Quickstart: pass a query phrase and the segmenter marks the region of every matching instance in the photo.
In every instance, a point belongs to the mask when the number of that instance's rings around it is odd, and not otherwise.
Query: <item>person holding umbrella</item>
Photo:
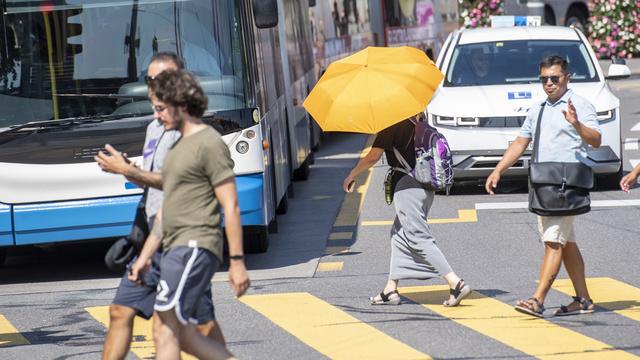
[[[303,105],[324,131],[339,131],[377,134],[369,153],[359,161],[344,180],[343,187],[346,192],[352,192],[356,176],[376,164],[384,154],[392,168],[403,167],[393,151],[395,147],[410,166],[415,167],[414,122],[418,120],[444,76],[422,51],[411,47],[395,47],[391,48],[369,47],[357,53],[332,63],[306,99]],[[471,288],[455,273],[438,247],[427,223],[428,213],[436,195],[404,172],[395,171],[391,176],[391,190],[396,216],[391,232],[392,246],[389,279],[383,291],[370,299],[372,304],[400,304],[400,297],[396,287],[401,279],[428,279],[442,276],[449,284],[451,296],[444,302],[444,306],[455,306],[471,292]]]
[[[412,177],[402,172],[391,170],[391,192],[396,215],[391,231],[391,254],[389,278],[385,287],[380,293],[370,298],[371,305],[400,304],[400,296],[397,289],[399,281],[403,279],[418,279],[423,280],[442,276],[450,286],[450,296],[442,305],[447,306],[456,306],[471,292],[471,288],[454,272],[444,255],[438,247],[427,223],[428,212],[432,205],[435,197],[434,191],[428,190]],[[343,189],[347,192],[353,191],[353,185],[356,177],[379,161],[383,153],[392,169],[402,167],[401,162],[397,159],[393,149],[397,149],[411,166],[415,166],[414,141],[413,143],[414,121],[420,120],[417,115],[383,130],[377,134],[371,149],[367,155],[359,161],[344,180]]]

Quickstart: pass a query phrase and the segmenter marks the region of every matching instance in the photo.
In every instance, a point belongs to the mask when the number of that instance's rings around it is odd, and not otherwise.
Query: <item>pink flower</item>
[[[593,46],[597,48],[599,48],[601,45],[601,41],[599,39],[595,39],[593,42]]]
[[[614,41],[611,41],[609,45],[609,48],[614,49],[618,47],[618,41],[617,43],[614,39]]]
[[[478,25],[478,20],[474,18],[474,20],[473,18],[470,22],[470,26],[474,28]]]

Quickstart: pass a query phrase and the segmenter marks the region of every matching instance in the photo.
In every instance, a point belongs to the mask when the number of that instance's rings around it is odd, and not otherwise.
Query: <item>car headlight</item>
[[[612,110],[609,110],[597,112],[597,120],[601,123],[606,123],[612,121],[614,121],[616,117],[616,110],[614,109],[610,109]]]
[[[479,117],[455,117],[445,116],[433,115],[434,121],[437,125],[448,126],[479,126]]]

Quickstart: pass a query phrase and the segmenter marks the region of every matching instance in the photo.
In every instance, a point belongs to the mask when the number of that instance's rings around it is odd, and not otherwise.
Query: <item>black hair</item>
[[[563,73],[566,74],[568,73],[568,63],[564,57],[557,55],[552,55],[544,57],[540,62],[539,65],[539,70],[542,70],[544,68],[548,68],[552,66],[559,65],[560,65]]]
[[[157,61],[166,62],[171,62],[179,69],[185,69],[184,62],[176,53],[170,52],[159,52],[155,54],[154,54],[150,60],[150,64]]]
[[[151,90],[156,98],[166,104],[177,107],[185,107],[190,116],[201,118],[208,106],[208,99],[194,75],[186,70],[179,69],[177,70],[166,70],[157,75],[149,84]]]

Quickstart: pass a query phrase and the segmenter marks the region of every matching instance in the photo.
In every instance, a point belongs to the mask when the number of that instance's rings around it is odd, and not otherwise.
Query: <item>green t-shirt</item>
[[[163,213],[163,246],[165,250],[175,246],[189,246],[192,240],[197,242],[197,247],[209,250],[222,261],[223,239],[220,204],[213,191],[216,185],[233,176],[233,161],[230,156],[230,152],[219,133],[211,127],[207,128],[185,138],[181,138],[167,154],[163,168],[163,180],[164,200],[162,209]]]

